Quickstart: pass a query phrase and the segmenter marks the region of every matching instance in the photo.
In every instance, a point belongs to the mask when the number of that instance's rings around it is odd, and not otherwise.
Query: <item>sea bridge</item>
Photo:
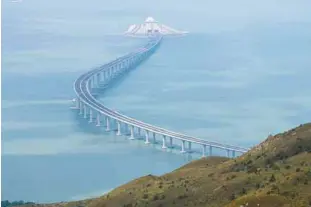
[[[117,126],[116,133],[118,135],[127,135],[126,131],[130,130],[129,139],[135,139],[137,134],[141,136],[142,131],[144,134],[145,143],[148,144],[151,142],[155,143],[158,136],[162,136],[162,148],[164,149],[173,147],[173,141],[177,141],[180,142],[181,148],[181,153],[190,152],[191,150],[191,144],[197,144],[202,146],[202,156],[211,155],[214,148],[217,148],[225,151],[227,157],[235,157],[237,153],[244,153],[248,151],[248,149],[242,147],[229,145],[190,136],[175,132],[134,119],[111,109],[107,107],[95,97],[94,92],[96,89],[108,86],[120,76],[137,67],[142,62],[146,60],[155,52],[162,42],[163,37],[159,35],[155,36],[149,37],[149,41],[145,46],[100,67],[90,70],[79,77],[74,83],[74,90],[76,94],[75,104],[74,108],[78,110],[81,116],[88,119],[90,123],[95,122],[98,127],[104,125],[107,131],[115,131],[111,129],[112,122]],[[189,146],[185,146],[187,142]]]

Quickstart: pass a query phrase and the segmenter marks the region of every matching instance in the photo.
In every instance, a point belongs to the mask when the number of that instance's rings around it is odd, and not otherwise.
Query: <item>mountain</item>
[[[63,207],[61,206],[80,207],[84,206],[93,207],[111,207],[118,206],[127,207],[142,206],[159,207],[174,206],[178,207],[185,206],[220,207],[218,206],[230,207],[251,206],[270,207],[306,207],[311,206],[311,123],[307,123],[285,132],[268,137],[265,141],[254,147],[250,151],[239,157],[232,159],[217,157],[213,157],[203,158],[192,162],[170,173],[160,176],[148,175],[134,180],[113,190],[109,193],[98,198],[75,202],[63,203],[46,205],[44,206]],[[40,204],[34,206],[40,206]]]

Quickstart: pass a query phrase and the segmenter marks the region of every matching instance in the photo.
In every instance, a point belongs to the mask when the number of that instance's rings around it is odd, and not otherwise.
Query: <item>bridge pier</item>
[[[97,115],[97,122],[96,126],[100,126],[100,112],[98,112]]]
[[[89,119],[89,123],[92,123],[93,119],[93,111],[90,107],[90,114]]]
[[[99,85],[101,81],[101,73],[100,72],[96,74],[97,78],[97,85],[99,88]]]
[[[81,101],[80,106],[80,110],[79,115],[82,115],[83,113],[83,103]]]
[[[130,138],[128,138],[132,140],[135,139],[134,134],[134,126],[130,126]]]
[[[87,116],[87,107],[85,103],[84,105],[84,117],[86,120]]]
[[[232,158],[235,158],[236,157],[235,150],[233,150],[232,153]]]
[[[212,146],[210,144],[209,149],[209,156],[212,156]]]
[[[76,109],[78,109],[80,108],[80,102],[79,98],[74,99],[76,100],[76,107],[75,105]]]
[[[121,134],[121,125],[120,121],[117,121],[117,134],[115,135],[120,136]]]
[[[206,157],[206,145],[203,145],[202,153],[202,157]]]
[[[156,134],[157,133],[153,132],[153,143],[156,143]]]
[[[181,151],[181,153],[185,153],[186,152],[185,149],[185,140],[182,140]]]
[[[173,148],[173,139],[174,138],[170,137],[170,147]]]
[[[139,138],[141,135],[141,129],[139,128],[137,128]]]
[[[106,76],[105,78],[106,71],[104,71],[106,70],[102,71],[102,80],[105,84],[106,80]]]
[[[110,121],[108,116],[106,116],[106,131],[110,131]]]
[[[150,143],[149,140],[149,131],[146,130],[145,133],[145,144],[149,144]]]
[[[120,63],[119,65],[118,63],[117,73],[119,73],[121,71],[122,67],[122,63]]]
[[[193,143],[189,142],[188,143],[188,151],[191,152],[191,144]]]
[[[230,150],[228,148],[226,151],[226,155],[229,159],[230,157]]]
[[[93,84],[92,83],[93,87],[91,88],[96,88],[96,75],[93,75],[92,78],[92,82]]]
[[[167,148],[166,145],[166,137],[167,136],[163,135],[162,140],[162,149],[166,149]]]
[[[95,74],[96,82],[96,88],[99,88],[100,80],[100,74],[98,73]]]
[[[109,79],[113,79],[114,68],[113,65],[110,69],[109,74]]]

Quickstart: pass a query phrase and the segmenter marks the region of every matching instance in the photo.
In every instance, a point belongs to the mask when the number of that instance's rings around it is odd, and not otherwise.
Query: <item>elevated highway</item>
[[[85,118],[89,118],[89,122],[95,121],[97,126],[101,126],[103,121],[107,131],[111,131],[111,125],[114,121],[117,127],[117,135],[121,135],[125,130],[122,131],[122,126],[130,131],[130,139],[135,139],[136,134],[141,135],[141,131],[145,131],[145,142],[146,144],[150,143],[150,134],[152,133],[154,143],[157,135],[162,137],[162,148],[173,147],[173,140],[179,140],[181,144],[181,152],[191,151],[191,144],[194,143],[202,146],[202,156],[206,156],[207,152],[206,150],[207,146],[211,156],[213,148],[221,149],[226,151],[228,157],[235,157],[235,153],[245,153],[249,149],[241,147],[230,145],[182,134],[143,122],[119,113],[107,107],[93,95],[93,90],[102,86],[108,85],[121,75],[138,66],[142,62],[148,59],[149,56],[153,54],[160,45],[162,41],[162,36],[158,36],[154,37],[151,37],[145,46],[100,67],[91,70],[81,75],[74,83],[74,90],[76,94],[76,104],[75,108],[79,110],[81,115]],[[186,149],[185,143],[188,143],[188,148]],[[167,139],[169,139],[169,144],[167,143]]]

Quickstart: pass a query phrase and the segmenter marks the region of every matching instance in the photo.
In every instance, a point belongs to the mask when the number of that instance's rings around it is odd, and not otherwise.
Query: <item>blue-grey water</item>
[[[162,152],[159,145],[146,145],[140,140],[131,141],[123,136],[115,136],[111,133],[98,133],[98,129],[87,123],[69,109],[74,93],[72,87],[73,81],[81,74],[91,68],[107,62],[144,44],[145,40],[126,38],[120,35],[129,24],[142,22],[149,14],[171,26],[190,31],[190,35],[180,38],[166,38],[157,52],[146,62],[105,93],[101,100],[110,107],[125,114],[156,125],[206,139],[247,147],[257,144],[270,134],[274,134],[310,120],[311,110],[310,78],[311,74],[311,16],[307,8],[311,8],[310,1],[283,2],[282,8],[270,1],[262,1],[253,5],[226,2],[198,1],[196,5],[175,0],[168,2],[161,0],[151,7],[150,2],[138,0],[127,2],[119,1],[59,1],[26,0],[19,2],[3,1],[2,34],[2,199],[50,202],[80,199],[99,195],[134,178],[148,174],[159,175],[170,171],[201,155],[182,155],[175,151]]]

